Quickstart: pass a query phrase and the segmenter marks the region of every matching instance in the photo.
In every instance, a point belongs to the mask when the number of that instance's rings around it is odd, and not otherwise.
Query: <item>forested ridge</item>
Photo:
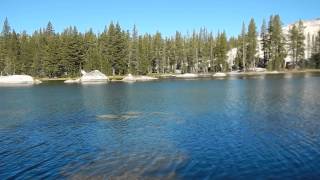
[[[79,32],[75,26],[66,27],[62,33],[55,32],[54,27],[50,21],[47,26],[29,34],[24,31],[18,33],[11,27],[7,18],[5,19],[0,37],[0,71],[2,75],[13,74],[27,74],[38,77],[68,77],[79,76],[80,68],[88,71],[97,69],[108,75],[164,73],[173,73],[177,71],[184,73],[203,73],[236,70],[249,70],[255,67],[262,67],[272,70],[282,70],[289,67],[284,60],[287,55],[291,56],[293,60],[290,68],[320,68],[320,31],[316,37],[309,37],[312,45],[312,55],[310,59],[304,59],[305,46],[304,42],[303,25],[301,20],[298,26],[291,27],[288,38],[282,33],[282,24],[279,14],[270,17],[268,22],[264,21],[259,31],[253,18],[247,27],[244,23],[241,34],[237,37],[228,38],[225,31],[214,33],[204,28],[186,35],[177,31],[173,37],[165,37],[159,32],[152,34],[139,34],[136,26],[131,30],[122,29],[119,23],[110,23],[102,33],[96,33],[91,29],[86,32]],[[234,64],[231,66],[227,61],[227,52],[233,48],[237,48],[237,53]],[[263,54],[262,58],[257,55],[260,44]]]

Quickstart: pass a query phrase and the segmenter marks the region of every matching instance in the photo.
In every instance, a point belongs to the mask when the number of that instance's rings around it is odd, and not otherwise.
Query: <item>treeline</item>
[[[262,67],[267,68],[270,70],[282,70],[286,68],[320,68],[319,64],[320,60],[319,56],[320,50],[319,51],[320,43],[320,30],[316,36],[308,34],[305,38],[303,22],[300,20],[297,26],[295,23],[286,34],[283,32],[282,23],[278,14],[270,17],[268,25],[264,19],[261,27],[260,34],[257,34],[256,25],[253,18],[251,19],[247,32],[245,26],[243,23],[242,32],[238,37],[236,41],[237,54],[235,60],[234,69],[251,70],[255,67]]]
[[[4,74],[29,74],[34,76],[49,77],[78,76],[81,68],[88,71],[96,69],[109,75],[121,75],[129,73],[136,74],[161,73],[171,73],[179,70],[183,72],[227,71],[226,54],[229,48],[225,31],[215,36],[204,28],[197,32],[195,30],[191,36],[183,36],[180,32],[176,32],[175,37],[165,37],[159,32],[153,35],[147,34],[139,35],[136,27],[131,31],[121,29],[120,25],[112,23],[100,34],[96,34],[91,30],[84,33],[78,32],[77,27],[69,27],[59,34],[55,32],[52,24],[49,22],[46,28],[35,31],[32,35],[28,35],[25,31],[19,34],[10,28],[8,21],[6,18],[1,35],[0,51],[0,71]],[[223,64],[222,69],[220,64]]]
[[[255,67],[266,67],[271,70],[278,70],[288,67],[284,60],[288,53],[294,60],[292,66],[320,68],[320,48],[320,31],[318,37],[312,37],[312,58],[307,61],[304,57],[304,45],[303,24],[290,29],[290,35],[287,39],[282,31],[280,16],[271,16],[269,23],[263,22],[260,35],[257,31],[256,25],[253,19],[251,20],[247,32],[244,24],[242,32],[238,37],[232,37],[228,39],[225,32],[220,32],[215,35],[204,28],[187,35],[182,35],[179,31],[172,37],[165,37],[160,33],[140,35],[135,25],[131,31],[122,29],[118,23],[110,23],[102,33],[97,34],[90,30],[84,33],[79,32],[76,27],[69,27],[60,33],[54,31],[53,25],[49,22],[46,27],[36,31],[31,36],[25,32],[17,33],[10,26],[7,18],[5,20],[0,37],[0,71],[2,75],[11,74],[27,74],[40,77],[52,77],[79,76],[80,68],[88,71],[97,69],[108,75],[121,75],[129,73],[136,74],[185,72],[196,73],[202,73],[235,70],[249,70]],[[237,48],[237,54],[234,62],[228,62],[228,51],[233,48]],[[263,50],[263,57],[259,56],[259,49]]]

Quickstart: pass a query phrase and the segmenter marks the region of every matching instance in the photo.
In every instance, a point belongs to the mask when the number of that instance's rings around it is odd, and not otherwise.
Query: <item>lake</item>
[[[89,178],[108,179],[220,179],[231,178],[244,179],[253,178],[257,179],[272,178],[281,179],[304,178],[315,179],[320,177],[320,74],[305,73],[256,76],[234,77],[223,79],[181,80],[164,80],[140,83],[110,83],[103,85],[66,85],[61,82],[49,82],[29,87],[0,87],[0,179],[71,179],[85,179]]]

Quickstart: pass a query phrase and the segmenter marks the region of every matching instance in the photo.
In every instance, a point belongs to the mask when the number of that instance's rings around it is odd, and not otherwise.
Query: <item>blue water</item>
[[[110,83],[106,85],[66,85],[60,82],[48,83],[30,87],[0,87],[0,179],[14,178],[19,179],[84,179],[91,178],[110,179],[114,178],[131,179],[208,179],[227,178],[246,179],[250,178],[261,179],[267,178],[286,179],[316,179],[320,178],[320,74],[298,74],[296,75],[274,75],[237,78],[193,80],[165,80],[150,82],[129,84],[123,83]]]

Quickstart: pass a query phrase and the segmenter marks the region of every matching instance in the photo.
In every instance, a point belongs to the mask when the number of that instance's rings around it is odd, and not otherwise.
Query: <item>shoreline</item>
[[[225,72],[227,76],[243,76],[258,75],[285,74],[293,74],[312,73],[320,73],[320,69],[308,69],[304,70],[295,70],[275,71],[255,72],[239,72],[233,73],[229,72]],[[171,73],[166,73],[164,74],[148,74],[148,76],[155,77],[160,79],[175,78],[174,76],[177,74]],[[64,77],[62,78],[34,78],[43,81],[63,81],[71,79],[76,79],[81,77],[68,78],[70,77]],[[125,76],[121,76],[117,75],[118,76],[108,76],[109,80],[113,82],[121,82],[122,80]],[[199,77],[196,78],[209,77],[210,77],[215,73],[198,73]]]
[[[256,72],[252,72],[254,71],[248,72],[244,72],[234,73],[228,72],[225,74],[230,75],[257,75],[274,74],[292,74],[309,73],[320,73],[320,69],[307,69],[305,70],[292,70],[276,71],[272,71]]]

